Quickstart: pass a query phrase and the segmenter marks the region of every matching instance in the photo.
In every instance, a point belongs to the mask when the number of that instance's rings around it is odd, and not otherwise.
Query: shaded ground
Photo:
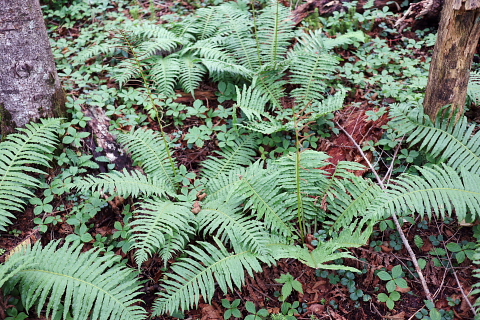
[[[294,260],[281,260],[277,266],[264,267],[264,272],[248,278],[246,286],[241,290],[225,295],[219,292],[210,304],[200,302],[199,309],[186,312],[185,319],[223,319],[222,299],[234,300],[241,299],[240,309],[244,317],[248,314],[243,306],[245,301],[253,301],[258,308],[265,308],[272,313],[280,312],[282,303],[277,298],[281,285],[275,281],[280,275],[289,273],[303,284],[303,294],[295,292],[289,297],[288,302],[300,301],[302,311],[297,315],[297,319],[336,319],[340,320],[381,319],[411,319],[424,305],[424,294],[420,283],[416,280],[409,256],[393,230],[389,229],[384,232],[376,231],[370,245],[352,250],[358,260],[348,260],[345,264],[362,270],[361,274],[322,271],[310,268]],[[406,222],[403,229],[413,247],[415,234],[423,239],[423,246],[414,247],[418,258],[425,258],[428,262],[423,272],[431,291],[435,296],[437,309],[453,311],[454,317],[445,319],[471,319],[472,315],[460,289],[468,294],[474,282],[472,275],[473,267],[470,260],[457,264],[450,253],[440,257],[436,266],[432,250],[443,247],[447,242],[476,242],[471,227],[462,227],[457,224],[434,221],[423,223],[417,220],[415,225]],[[349,97],[345,108],[336,114],[334,121],[341,125],[359,145],[368,140],[378,141],[384,133],[382,126],[388,122],[386,114],[375,121],[368,120],[365,111],[379,109],[367,95],[371,93],[358,90]],[[33,207],[27,207],[24,213],[17,216],[17,220],[0,239],[0,247],[8,251],[27,238],[46,243],[51,240],[64,237],[72,232],[72,227],[63,221],[42,235],[35,230]],[[395,305],[394,310],[389,310],[383,302],[377,300],[378,293],[386,292],[385,283],[374,272],[383,268],[390,270],[397,265],[402,265],[409,288],[401,289],[402,297]],[[320,140],[317,149],[329,153],[334,164],[344,160],[365,162],[349,137],[341,133]],[[165,270],[160,259],[153,258],[146,263],[141,275],[145,282],[141,299],[145,301],[147,308],[151,308],[157,292],[163,290],[158,284]],[[100,234],[105,236],[114,234],[114,221],[122,221],[121,211],[124,205],[130,204],[122,199],[114,199],[108,208],[99,213],[92,221],[95,225],[92,235]],[[207,141],[203,148],[188,148],[184,145],[176,148],[175,157],[191,171],[197,171],[201,162],[218,149],[214,141]],[[215,88],[206,82],[196,97],[208,100],[212,108],[216,106]],[[184,130],[200,123],[203,119],[190,119],[185,123]],[[186,104],[194,102],[190,95],[184,95],[178,100]],[[65,212],[73,205],[64,199],[56,199],[65,204]],[[119,248],[117,252],[133,263],[132,255],[126,255]],[[176,129],[172,126],[166,126],[166,132],[171,133]],[[445,241],[435,242],[438,235],[443,235]],[[424,59],[425,52],[419,51],[419,59]],[[178,319],[163,316],[151,319]],[[342,54],[346,58],[350,54],[346,49]],[[384,100],[381,105],[387,105],[393,101]],[[371,161],[375,156],[371,153],[367,153]],[[309,241],[316,240],[311,233]],[[57,173],[52,169],[52,177]],[[150,125],[155,129],[156,123]]]

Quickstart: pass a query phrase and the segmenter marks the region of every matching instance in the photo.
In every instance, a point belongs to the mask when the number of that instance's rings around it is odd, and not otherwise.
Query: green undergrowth
[[[44,7],[57,65],[67,92],[71,119],[45,119],[7,137],[0,145],[0,231],[23,236],[12,225],[27,205],[33,206],[35,229],[50,241],[45,246],[24,244],[0,266],[0,284],[4,297],[10,297],[8,315],[19,319],[31,309],[54,319],[144,319],[148,316],[170,315],[179,318],[200,304],[241,289],[247,279],[283,259],[294,259],[316,270],[316,276],[345,287],[355,308],[374,301],[387,311],[398,307],[409,281],[419,278],[412,263],[375,272],[385,287],[373,292],[356,282],[368,270],[350,262],[357,260],[349,248],[370,247],[372,251],[391,249],[400,252],[404,245],[390,217],[397,215],[419,233],[413,238],[421,269],[428,264],[451,271],[478,259],[474,240],[433,238],[422,226],[427,220],[473,222],[478,219],[480,204],[480,136],[477,125],[460,116],[458,123],[441,116],[434,124],[423,112],[421,106],[435,36],[431,30],[417,31],[412,39],[398,33],[392,25],[397,17],[386,8],[367,8],[362,15],[351,9],[326,17],[311,16],[297,26],[291,19],[291,7],[276,2],[218,1],[191,4],[197,9],[189,14],[179,7],[165,15],[158,1],[75,1],[71,5],[51,4]],[[390,119],[381,140],[364,142],[360,148],[373,155],[373,168],[383,183],[364,173],[368,168],[356,162],[342,161],[327,171],[330,156],[320,149],[321,142],[340,133],[334,114],[346,106],[366,109],[367,121],[376,121],[387,113]],[[308,305],[291,297],[303,292],[302,283],[289,273],[277,278],[280,312],[275,314],[248,301],[222,299],[225,318],[266,319],[293,319],[307,312]],[[99,145],[91,147],[86,108],[100,107],[110,119],[109,129],[134,161],[129,169],[118,168]],[[139,290],[146,282],[157,287],[151,313],[146,313]],[[419,314],[426,319],[449,319],[452,310],[438,310],[429,301]],[[472,77],[469,102],[475,106],[478,77]],[[320,302],[333,310],[338,310],[337,300]],[[435,246],[426,254],[421,251],[427,240]],[[201,96],[205,88],[214,92],[214,99]],[[151,268],[162,269],[162,277],[153,277]],[[105,231],[95,223],[109,220]],[[199,162],[194,154],[206,153]],[[71,230],[58,241],[63,229]]]

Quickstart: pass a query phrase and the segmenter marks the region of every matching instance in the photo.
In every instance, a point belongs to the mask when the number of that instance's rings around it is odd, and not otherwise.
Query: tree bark
[[[0,117],[2,134],[13,131],[14,127],[21,127],[30,121],[43,117],[56,117],[65,115],[65,94],[60,83],[41,10],[39,0],[0,0]]]
[[[458,116],[463,113],[466,100],[468,82],[473,58],[480,35],[480,0],[446,0],[442,12],[436,45],[435,46],[429,73],[429,76],[424,103],[425,112],[434,121],[442,107],[451,104],[450,111],[451,116],[456,112]]]

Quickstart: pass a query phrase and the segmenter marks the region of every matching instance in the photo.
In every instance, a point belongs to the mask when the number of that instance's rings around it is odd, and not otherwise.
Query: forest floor
[[[333,271],[328,272],[307,267],[296,260],[282,260],[276,266],[264,267],[264,272],[248,278],[244,288],[226,295],[218,291],[210,305],[203,301],[196,310],[187,311],[183,317],[155,317],[151,319],[190,319],[215,320],[223,319],[224,309],[221,299],[242,300],[239,308],[244,318],[248,313],[243,306],[246,301],[253,301],[258,308],[264,308],[273,313],[281,312],[282,302],[277,298],[282,285],[274,280],[287,272],[303,285],[303,293],[294,291],[287,301],[300,303],[296,313],[296,319],[330,319],[341,320],[392,319],[398,320],[415,319],[428,319],[426,315],[416,317],[425,306],[425,294],[419,281],[415,276],[410,257],[394,229],[387,228],[382,231],[377,227],[369,245],[351,250],[357,259],[346,260],[345,264],[361,270],[360,274]],[[460,262],[446,246],[451,243],[463,245],[477,242],[478,233],[476,227],[459,225],[456,221],[424,221],[417,219],[414,224],[406,222],[403,226],[403,230],[418,257],[428,262],[422,272],[434,297],[436,309],[443,310],[441,319],[472,319],[472,311],[463,294],[469,294],[475,281],[473,274],[474,267],[470,259]],[[372,91],[357,90],[347,96],[344,109],[336,113],[334,121],[338,123],[360,144],[369,141],[379,141],[385,134],[384,125],[388,122],[387,113],[373,120],[368,117],[368,111],[378,111],[380,106],[387,106],[395,100],[385,99],[378,101],[371,97],[376,93]],[[27,239],[45,242],[64,237],[72,232],[72,227],[63,220],[41,235],[36,228],[34,206],[28,206],[9,228],[9,233],[0,237],[0,247],[8,251]],[[365,162],[349,137],[341,132],[319,140],[317,150],[327,152],[332,158],[333,164],[343,160]],[[389,309],[384,302],[378,300],[379,293],[384,292],[387,281],[381,280],[375,273],[380,269],[390,271],[397,265],[402,266],[409,288],[396,288],[401,294],[401,299],[395,302],[393,309]],[[185,141],[175,149],[175,158],[190,171],[198,171],[200,163],[218,149],[214,141],[205,141],[203,148],[188,148]],[[145,280],[141,298],[150,309],[159,289],[158,282],[164,275],[163,263],[158,257],[148,260],[141,277]],[[118,203],[113,202],[93,218],[92,236],[100,235],[107,236],[115,233],[114,223],[121,220],[121,199]],[[214,93],[217,89],[212,83],[205,82],[197,93],[197,98],[207,101],[210,108],[214,108],[219,104]],[[183,126],[185,130],[204,121],[200,118],[188,118]],[[63,31],[65,37],[73,37],[81,31],[81,25]],[[168,13],[173,4],[161,2],[158,15]],[[432,52],[423,48],[417,48],[418,60],[423,60]],[[353,54],[348,50],[338,48],[337,52],[346,59]],[[178,100],[185,104],[193,104],[194,99],[184,95]],[[415,39],[416,35],[412,30],[397,36]],[[69,202],[65,199],[57,199],[57,203],[65,203],[65,210],[58,215],[68,212]],[[384,29],[374,28],[369,32],[372,37],[377,36]],[[319,240],[312,229],[309,236],[310,241]],[[117,253],[134,262],[130,254],[126,255],[119,249]],[[170,134],[175,128],[166,126],[165,131]],[[54,168],[49,172],[53,177],[58,171]],[[390,37],[387,43],[394,43],[397,39]],[[374,160],[375,155],[370,151],[367,156]],[[67,94],[78,95],[81,89]],[[152,120],[151,127],[156,130],[156,125]],[[185,8],[192,8],[190,4],[184,3]],[[432,21],[431,31],[437,27]],[[391,19],[398,19],[400,13]],[[470,302],[474,302],[474,297],[470,297]],[[418,235],[422,241],[418,243]]]

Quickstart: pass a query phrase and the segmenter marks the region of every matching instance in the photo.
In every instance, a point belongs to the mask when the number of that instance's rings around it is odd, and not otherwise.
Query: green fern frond
[[[252,137],[241,137],[235,141],[233,146],[228,146],[219,151],[214,152],[220,157],[215,157],[211,156],[206,160],[202,162],[202,178],[209,180],[211,180],[237,167],[250,165],[253,161],[256,151],[255,152],[256,144]]]
[[[480,245],[478,239],[477,242],[477,248],[476,248],[474,256],[473,261],[476,265],[480,265]],[[477,298],[473,306],[474,306],[477,313],[477,316],[473,319],[478,320],[478,315],[480,315],[480,298]],[[480,282],[476,282],[473,286],[474,290],[469,294],[471,295],[477,295],[480,291]],[[473,276],[477,278],[480,278],[480,268],[477,267],[473,272]]]
[[[20,272],[25,269],[33,267],[35,264],[32,257],[28,257],[20,254],[14,254],[7,258],[3,264],[0,264],[0,288],[2,288],[5,283],[9,280],[14,277]]]
[[[317,247],[311,251],[305,247],[281,244],[272,244],[271,247],[275,259],[288,258],[293,258],[298,260],[310,267],[331,270],[347,270],[355,272],[361,272],[355,268],[342,265],[326,263],[341,258],[356,258],[349,253],[350,252],[338,250],[362,246],[366,244],[372,232],[372,228],[370,227],[363,231],[359,229],[355,230],[355,225],[352,226],[344,230],[337,236],[327,241],[319,242]]]
[[[240,65],[242,65],[250,70],[254,71],[258,70],[261,65],[260,55],[256,42],[252,36],[251,29],[253,25],[251,20],[243,17],[239,18],[235,13],[229,12],[222,7],[221,9],[225,17],[224,26],[229,35],[224,38],[224,46],[230,53],[234,55]]]
[[[408,134],[407,142],[413,145],[419,145],[419,148],[429,153],[434,157],[438,158],[455,169],[463,168],[470,171],[474,174],[480,175],[480,131],[474,134],[475,126],[469,125],[466,117],[461,117],[456,124],[454,118],[450,121],[441,117],[435,124],[418,108],[410,110],[409,105],[405,104],[393,108],[391,113],[395,121],[393,124],[400,134]]]
[[[294,234],[291,221],[295,218],[295,213],[293,210],[296,198],[280,191],[281,189],[275,187],[280,185],[279,175],[280,171],[269,169],[263,169],[264,165],[263,161],[257,161],[248,168],[236,186],[234,193],[244,201],[244,210],[251,210],[258,220],[262,220],[267,228],[276,233],[292,238]]]
[[[390,189],[386,190],[383,194],[378,197],[377,204],[371,207],[366,213],[366,217],[383,218],[386,216],[390,216],[392,212],[415,212],[423,216],[425,213],[430,219],[433,211],[436,216],[444,218],[451,215],[454,211],[457,217],[460,221],[466,219],[467,214],[471,214],[474,219],[480,215],[480,176],[462,168],[460,175],[450,167],[446,165],[429,167],[417,168],[422,176],[416,176],[408,174],[403,174],[389,185]]]
[[[120,87],[124,86],[127,82],[133,79],[141,78],[142,72],[142,66],[137,63],[134,59],[128,59],[121,62],[116,66],[114,76],[113,74],[113,79],[118,82]]]
[[[358,177],[351,173],[344,172],[339,175],[342,179],[331,178],[330,185],[327,190],[326,197],[328,205],[328,211],[326,218],[325,224],[330,225],[330,231],[338,231],[352,224],[356,218],[363,217],[369,208],[373,205],[377,203],[376,200],[383,192],[379,186],[368,180]]]
[[[269,100],[264,93],[256,88],[256,78],[254,78],[252,84],[253,85],[248,86],[244,84],[242,90],[236,87],[237,99],[236,106],[239,107],[246,116],[250,121],[261,121],[265,115],[265,109],[267,104]]]
[[[291,153],[280,158],[275,163],[280,171],[279,180],[282,186],[286,191],[289,196],[296,196],[295,208],[297,212],[297,219],[300,226],[300,234],[305,237],[304,223],[306,219],[318,218],[318,216],[321,211],[316,204],[317,198],[322,195],[322,191],[327,183],[326,171],[319,169],[327,165],[326,161],[329,157],[326,153],[310,150],[306,150],[301,152]]]
[[[267,63],[272,63],[283,60],[289,46],[294,36],[293,27],[294,29],[294,24],[291,18],[291,13],[289,9],[282,5],[277,1],[276,1],[265,8],[256,21],[258,45],[262,60],[262,64]]]
[[[307,52],[293,57],[289,69],[291,73],[290,79],[292,84],[299,86],[299,87],[292,90],[291,94],[296,100],[300,107],[305,107],[315,101],[319,101],[323,99],[325,92],[326,84],[325,82],[332,73],[336,71],[336,66],[338,65],[338,61],[329,54],[320,54],[316,52]]]
[[[25,204],[25,199],[33,196],[32,190],[39,187],[40,181],[27,173],[36,173],[45,174],[42,170],[36,169],[33,165],[48,167],[52,151],[55,147],[58,141],[56,131],[60,125],[60,119],[42,119],[40,124],[32,123],[26,125],[26,128],[18,129],[21,133],[16,133],[8,135],[5,141],[0,143],[0,230],[4,231],[6,226],[11,224],[11,219],[15,218],[11,211],[21,211]]]
[[[173,195],[172,186],[167,184],[164,180],[154,177],[145,176],[142,172],[136,170],[128,172],[126,169],[122,171],[112,171],[108,173],[103,173],[97,176],[87,176],[81,179],[75,181],[74,187],[82,191],[90,190],[94,192],[103,192],[117,195],[125,198],[130,196],[137,197],[141,195],[146,196],[160,196]]]
[[[172,34],[174,38],[168,39],[170,38],[160,38],[154,39],[150,41],[146,41],[142,43],[136,48],[138,59],[143,60],[151,57],[155,55],[159,55],[166,54],[172,52],[176,49],[182,44],[182,40],[178,39]]]
[[[174,159],[169,155],[171,154],[167,148],[171,147],[165,145],[165,141],[159,133],[149,129],[138,129],[127,134],[119,134],[118,141],[127,148],[132,155],[132,157],[142,168],[150,176],[155,177],[166,182],[169,190],[174,190],[176,184],[174,168],[176,165]]]
[[[170,242],[174,242],[173,236],[177,236],[187,238],[194,233],[194,228],[191,224],[195,217],[187,204],[175,203],[158,199],[147,199],[141,203],[141,208],[135,211],[135,219],[130,224],[131,228],[130,230],[131,240],[134,242],[131,248],[136,249],[135,256],[136,262],[139,268],[151,256],[156,252],[164,247],[168,237]],[[163,256],[169,256],[173,252],[163,252]]]
[[[467,93],[471,100],[473,100],[476,105],[480,104],[480,71],[478,70],[476,71],[472,71],[470,74],[470,80],[469,80]]]
[[[97,319],[134,320],[146,319],[145,310],[135,304],[141,300],[135,298],[140,294],[136,291],[140,288],[134,272],[120,264],[120,257],[112,254],[102,254],[97,250],[82,252],[82,245],[76,244],[66,244],[58,249],[59,241],[52,241],[43,249],[38,242],[30,249],[16,254],[35,260],[35,265],[18,272],[15,281],[19,283],[22,295],[22,301],[28,311],[35,304],[39,315],[45,309],[47,317],[55,318],[62,301],[64,306],[63,319],[67,319],[67,313],[71,310],[74,318],[78,320]]]
[[[215,178],[208,179],[205,183],[205,191],[208,196],[207,201],[223,201],[228,203],[233,204],[241,205],[242,199],[240,195],[235,192],[242,178],[246,173],[247,168],[243,167],[238,167],[220,175],[216,175]]]
[[[241,251],[233,253],[228,252],[227,250],[219,240],[215,239],[217,247],[209,243],[204,242],[200,242],[199,246],[193,247],[186,252],[188,258],[182,258],[172,266],[172,273],[165,274],[169,280],[165,280],[163,287],[167,290],[154,302],[154,316],[179,310],[186,310],[197,305],[201,296],[206,301],[210,301],[215,293],[215,283],[226,293],[228,289],[233,290],[234,285],[240,290],[245,281],[245,271],[252,277],[254,272],[258,272],[262,271],[262,263],[271,264],[275,261],[268,255],[264,256],[255,254],[250,251]]]
[[[291,153],[280,158],[275,162],[278,166],[280,173],[279,180],[283,188],[287,190],[288,192],[299,193],[304,196],[308,195],[312,196],[321,194],[324,186],[328,183],[327,174],[322,168],[329,164],[325,161],[330,157],[326,153],[308,150],[296,153]]]
[[[177,82],[179,75],[179,63],[178,58],[168,56],[164,58],[160,57],[156,59],[154,64],[149,74],[156,87],[158,91],[162,93],[168,97],[175,95],[174,88]]]
[[[183,252],[190,240],[189,234],[184,234],[186,233],[181,234],[174,231],[171,236],[167,234],[165,236],[165,241],[162,247],[158,250],[158,254],[161,259],[165,262],[165,268],[167,260],[168,261],[178,254],[178,252]]]
[[[221,28],[221,22],[222,24],[221,16],[218,12],[218,7],[209,7],[205,8],[201,8],[197,10],[194,15],[195,21],[195,34],[197,39],[202,40],[209,38],[213,36],[218,33],[219,28]]]
[[[201,211],[197,216],[198,226],[199,230],[205,235],[216,235],[223,243],[228,242],[238,251],[240,247],[259,254],[268,254],[268,250],[266,247],[267,242],[266,231],[262,222],[253,220],[249,216],[245,216],[239,213],[240,208],[223,202],[209,202],[204,204]]]
[[[207,70],[201,63],[200,59],[192,55],[184,55],[179,58],[180,68],[179,83],[184,91],[193,95],[196,88],[198,88],[200,83],[205,75]]]

